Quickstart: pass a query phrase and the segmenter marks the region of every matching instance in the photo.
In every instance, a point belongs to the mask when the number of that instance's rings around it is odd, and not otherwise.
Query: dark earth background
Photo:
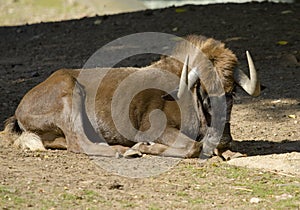
[[[0,92],[0,127],[2,131],[4,120],[13,114],[20,100],[26,92],[49,76],[54,71],[61,68],[81,68],[90,56],[98,49],[117,38],[139,32],[161,32],[184,36],[190,34],[200,34],[223,41],[237,56],[244,71],[248,71],[244,51],[249,50],[259,71],[262,84],[267,87],[259,98],[251,98],[238,89],[232,116],[232,133],[235,140],[235,149],[250,156],[258,155],[283,154],[293,152],[300,152],[300,38],[300,4],[246,3],[244,4],[223,4],[200,6],[184,6],[179,9],[174,7],[163,9],[151,10],[107,16],[99,16],[74,20],[7,27],[0,27]],[[106,208],[191,209],[205,208],[210,209],[262,209],[280,209],[284,208],[299,209],[300,203],[299,177],[293,173],[282,176],[276,172],[268,173],[236,168],[223,163],[209,163],[202,168],[193,160],[186,160],[174,169],[158,177],[143,179],[131,179],[111,174],[93,164],[86,156],[73,154],[63,151],[48,151],[43,153],[23,152],[10,148],[0,147],[1,152],[0,193],[0,208],[7,209],[29,208],[36,209],[59,209]],[[159,58],[159,55],[142,55],[129,58],[119,64],[121,66],[144,66]],[[260,197],[260,203],[250,202],[252,197]],[[289,188],[277,187],[287,183]],[[285,201],[287,195],[293,196],[289,200]],[[279,201],[276,196],[284,196]]]

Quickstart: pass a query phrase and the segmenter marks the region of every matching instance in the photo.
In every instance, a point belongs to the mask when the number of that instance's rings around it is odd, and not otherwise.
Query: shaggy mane
[[[181,41],[176,45],[171,57],[163,57],[157,62],[152,65],[171,71],[179,76],[180,76],[182,69],[183,64],[178,59],[184,60],[187,54],[189,57],[189,66],[192,67],[197,66],[201,66],[203,62],[199,57],[199,51],[203,53],[212,63],[223,85],[224,90],[227,94],[232,91],[234,86],[234,80],[233,76],[235,67],[238,61],[234,53],[229,49],[225,47],[225,44],[212,38],[207,38],[203,36],[190,35],[185,38],[185,41]],[[207,80],[212,83],[206,86],[212,86],[215,81],[210,74],[206,74]]]

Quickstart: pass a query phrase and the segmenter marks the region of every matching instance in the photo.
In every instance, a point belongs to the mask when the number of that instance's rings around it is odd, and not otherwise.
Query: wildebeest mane
[[[213,64],[214,68],[222,83],[225,92],[228,93],[232,91],[234,86],[234,70],[237,63],[237,59],[235,55],[232,51],[225,47],[225,44],[221,42],[211,38],[207,38],[204,36],[190,35],[185,38],[185,41],[180,41],[175,47],[171,57],[164,56],[157,62],[152,65],[156,66],[162,69],[170,71],[180,77],[181,71],[184,64],[178,59],[183,60],[189,54],[189,67],[191,68],[202,65],[203,69],[207,69],[203,61],[203,54]],[[211,72],[202,70],[201,75],[203,80],[207,82],[205,86],[213,87],[215,82],[215,78],[212,78]],[[202,52],[203,53],[201,56],[198,54]]]

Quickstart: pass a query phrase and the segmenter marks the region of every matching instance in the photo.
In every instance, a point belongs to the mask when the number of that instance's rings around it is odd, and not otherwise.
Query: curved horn
[[[199,78],[198,72],[196,71],[198,71],[197,67],[195,67],[189,72],[188,77],[188,89],[191,89],[194,84],[196,83]]]
[[[185,59],[185,60],[181,74],[181,76],[179,85],[179,89],[177,95],[178,99],[180,99],[182,95],[183,95],[187,88],[188,82],[188,68],[189,56],[187,55]]]
[[[250,80],[248,77],[242,70],[238,69],[235,70],[234,74],[234,78],[235,82],[241,86],[248,94],[252,96],[256,96],[260,95],[260,83],[258,77],[257,72],[255,68],[254,64],[249,52],[247,50],[246,52],[248,63],[250,74]]]

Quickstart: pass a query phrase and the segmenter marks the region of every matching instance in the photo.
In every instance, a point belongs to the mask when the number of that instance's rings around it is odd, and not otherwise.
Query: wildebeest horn
[[[180,82],[179,85],[179,89],[177,95],[177,96],[179,100],[184,93],[186,89],[187,91],[188,79],[188,68],[189,56],[187,55],[185,59],[185,60],[181,74]]]
[[[199,78],[198,72],[196,71],[198,71],[197,67],[195,67],[189,72],[188,77],[188,89],[191,89],[194,84],[196,83]]]
[[[255,68],[254,64],[249,52],[247,50],[246,52],[248,63],[250,74],[250,80],[248,77],[242,70],[238,69],[235,70],[234,74],[234,78],[235,82],[241,86],[248,94],[252,96],[256,96],[260,95],[260,83],[258,77],[257,72]]]

